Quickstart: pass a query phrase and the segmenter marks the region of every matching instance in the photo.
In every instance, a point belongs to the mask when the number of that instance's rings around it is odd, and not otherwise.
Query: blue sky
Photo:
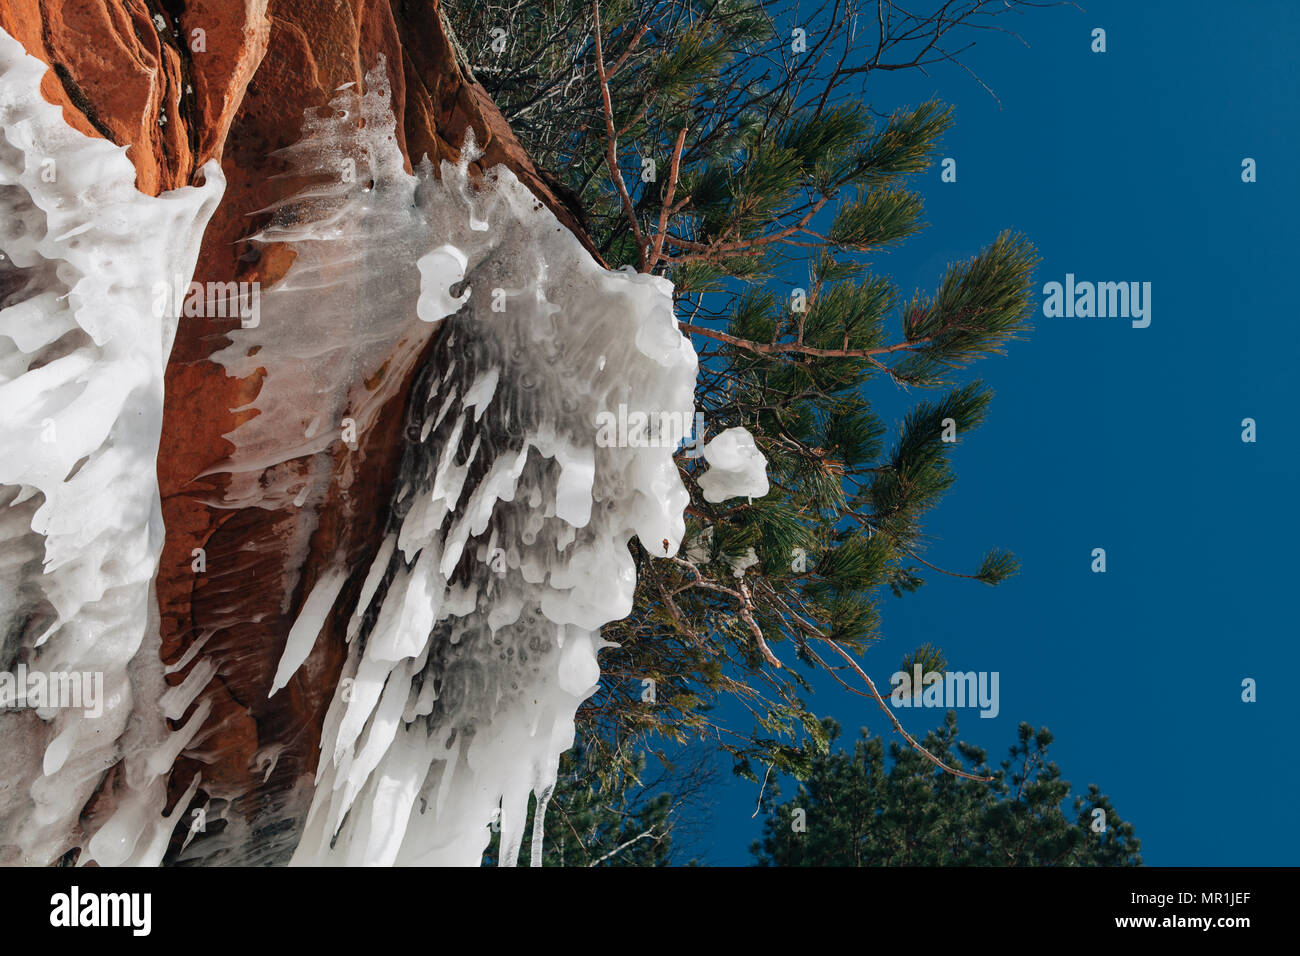
[[[916,594],[883,598],[883,639],[866,656],[871,674],[884,685],[906,651],[930,640],[943,648],[952,669],[1000,672],[1001,714],[992,720],[959,711],[963,736],[1001,760],[1022,720],[1054,731],[1053,757],[1078,791],[1095,781],[1137,830],[1147,865],[1279,865],[1300,863],[1300,839],[1292,812],[1299,775],[1283,712],[1299,667],[1294,604],[1300,458],[1293,422],[1300,337],[1289,289],[1300,187],[1296,184],[1299,4],[1282,0],[1237,3],[1092,1],[1003,18],[1029,42],[986,32],[963,58],[1000,97],[1001,105],[955,67],[884,75],[869,89],[875,108],[890,110],[936,95],[957,108],[939,155],[957,159],[957,183],[941,183],[938,167],[912,181],[925,197],[929,229],[875,262],[904,293],[934,290],[947,263],[972,256],[1006,227],[1025,233],[1042,256],[1035,284],[1066,279],[1152,282],[1152,325],[1137,330],[1125,319],[1044,318],[1040,307],[1027,340],[974,369],[996,392],[987,422],[953,452],[958,483],[928,521],[932,563],[971,571],[990,546],[1006,547],[1022,560],[1022,574],[996,588],[932,575]],[[706,837],[694,848],[713,864],[748,865],[758,786],[730,777],[727,764]],[[822,679],[811,704],[842,723],[850,740],[860,725],[891,738],[884,714]],[[942,710],[898,711],[905,726],[919,736],[940,722]],[[909,400],[882,382],[871,396],[893,421]],[[1091,53],[1091,30],[1106,29],[1107,53]],[[1240,180],[1244,157],[1258,161],[1258,182]],[[1241,442],[1241,420],[1258,422],[1258,442]],[[1107,573],[1091,573],[1091,551],[1106,549]],[[1256,680],[1258,702],[1241,702],[1241,682]]]

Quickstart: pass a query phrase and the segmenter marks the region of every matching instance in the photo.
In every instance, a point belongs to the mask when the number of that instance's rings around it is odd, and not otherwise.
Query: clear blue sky
[[[1053,756],[1078,791],[1095,781],[1137,830],[1147,865],[1275,865],[1300,863],[1295,745],[1284,724],[1300,670],[1295,609],[1300,455],[1295,426],[1300,329],[1290,288],[1296,244],[1300,7],[1291,0],[1247,0],[1232,4],[1175,0],[1084,0],[1081,5],[1004,17],[1029,43],[985,32],[964,59],[997,93],[1002,106],[954,67],[885,75],[870,89],[875,108],[890,110],[936,95],[958,109],[940,154],[957,159],[958,182],[941,184],[938,168],[913,179],[927,203],[928,229],[875,263],[907,294],[935,288],[946,263],[972,256],[1006,227],[1022,231],[1040,250],[1037,290],[1052,279],[1152,282],[1151,327],[1137,330],[1124,319],[1044,318],[1040,309],[1028,339],[974,370],[996,391],[989,417],[953,454],[959,482],[927,523],[936,541],[926,557],[941,566],[970,571],[990,546],[1006,547],[1022,560],[1022,574],[996,588],[934,576],[915,595],[883,598],[883,639],[866,656],[878,684],[886,682],[904,653],[927,640],[941,645],[955,670],[1000,671],[1001,713],[995,720],[959,711],[963,736],[1000,761],[1022,720],[1054,731]],[[726,765],[708,834],[696,848],[712,864],[749,864],[757,786],[732,777]],[[850,740],[860,725],[891,738],[884,714],[822,679],[811,704],[842,723]],[[907,728],[919,736],[941,720],[941,710],[899,711]],[[891,415],[907,404],[882,383],[872,397]],[[1258,421],[1258,443],[1242,443],[1240,422],[1248,416]],[[1258,683],[1258,703],[1241,702],[1241,681],[1250,676]],[[1106,548],[1108,573],[1091,573],[1091,551]],[[1242,158],[1258,161],[1258,182],[1241,182]],[[1095,26],[1107,31],[1107,53],[1089,50]]]

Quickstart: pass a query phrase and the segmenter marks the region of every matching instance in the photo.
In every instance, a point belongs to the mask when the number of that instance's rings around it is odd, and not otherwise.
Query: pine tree
[[[949,710],[944,725],[927,736],[924,747],[945,761],[956,762],[959,755],[976,774],[992,776],[988,782],[958,778],[937,770],[915,751],[891,743],[887,762],[883,742],[863,730],[851,753],[836,747],[827,753],[810,744],[803,749],[810,769],[791,800],[781,803],[777,786],[770,786],[764,798],[764,836],[750,848],[759,866],[1141,866],[1140,843],[1131,824],[1122,820],[1107,797],[1094,785],[1073,800],[1073,821],[1060,810],[1072,788],[1046,754],[1054,738],[1045,727],[1035,731],[1028,723],[1019,724],[1018,739],[998,770],[990,773],[983,750],[957,740],[956,714]],[[840,725],[826,721],[826,735],[832,742],[840,736]]]
[[[679,322],[702,356],[697,401],[711,434],[743,425],[767,459],[772,492],[762,499],[708,503],[698,485],[704,462],[681,451],[676,458],[691,499],[683,553],[664,559],[658,542],[633,543],[639,574],[633,614],[604,631],[620,647],[601,652],[602,690],[578,714],[592,774],[609,784],[628,772],[639,745],[711,736],[734,757],[737,772],[757,781],[756,766],[795,772],[808,760],[795,738],[826,746],[825,726],[802,701],[809,686],[804,670],[845,663],[856,675],[850,689],[874,698],[893,720],[860,659],[878,633],[880,596],[917,591],[930,573],[951,573],[927,561],[924,517],[955,481],[945,437],[967,438],[987,414],[992,393],[979,381],[956,382],[955,375],[1022,334],[1031,306],[1034,251],[1022,238],[1005,232],[968,261],[949,266],[932,293],[905,296],[889,278],[873,271],[870,258],[922,229],[922,199],[907,183],[930,165],[953,112],[935,100],[885,114],[874,110],[865,89],[872,74],[953,60],[963,25],[1019,7],[1020,2],[969,0],[941,16],[834,3],[808,14],[795,5],[739,0],[532,0],[500,4],[447,0],[446,12],[467,60],[611,268],[625,266],[671,279]],[[900,387],[935,391],[893,424],[874,411],[872,392]],[[992,585],[1017,572],[1017,560],[996,547],[963,576]],[[755,718],[752,733],[738,733],[713,721],[712,706],[726,694],[742,701]],[[738,576],[736,560],[752,551],[758,562]],[[646,680],[654,681],[654,699],[642,700]]]

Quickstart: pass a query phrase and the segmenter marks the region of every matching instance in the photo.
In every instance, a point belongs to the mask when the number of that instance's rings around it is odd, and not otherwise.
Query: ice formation
[[[139,192],[124,149],[74,131],[38,91],[47,67],[0,30],[0,406],[4,416],[0,439],[0,669],[11,673],[18,665],[47,674],[103,674],[104,710],[97,719],[78,708],[0,709],[0,828],[7,836],[4,863],[52,863],[74,845],[84,846],[79,862],[157,864],[175,821],[163,816],[167,772],[194,727],[168,732],[159,704],[165,692],[151,585],[163,539],[155,467],[161,427],[163,372],[177,326],[174,314],[154,314],[155,284],[192,275],[202,231],[224,188],[218,165],[204,167],[204,186],[182,188],[155,198]],[[81,811],[110,768],[121,763],[108,790],[115,810],[93,833],[82,832]]]
[[[257,417],[231,434],[236,466],[250,474],[336,443],[344,416],[365,428],[375,400],[360,388],[404,337],[408,354],[435,335],[430,361],[418,374],[408,415],[406,448],[386,538],[366,578],[349,629],[350,655],[325,724],[314,798],[294,862],[318,864],[476,864],[499,813],[504,862],[517,858],[531,792],[546,800],[561,753],[573,743],[575,711],[598,682],[599,627],[630,612],[636,573],[627,544],[632,535],[678,549],[687,499],[669,448],[597,447],[594,416],[622,405],[692,418],[697,357],[674,320],[670,285],[662,279],[603,270],[556,217],[503,167],[471,185],[467,164],[403,171],[383,70],[369,74],[364,95],[345,89],[291,154],[301,172],[324,176],[350,158],[355,174],[311,190],[265,237],[291,244],[298,257],[281,283],[263,294],[259,328],[235,333],[223,358],[238,375],[268,367]],[[308,651],[339,589],[336,576],[315,585],[294,626],[274,686],[281,687]],[[237,502],[301,496],[299,470],[287,470],[283,486],[247,481],[233,490]],[[363,275],[373,298],[363,311],[321,290],[330,275]],[[309,342],[290,331],[310,299],[315,325]],[[311,418],[295,443],[276,431],[286,420]]]
[[[720,433],[703,447],[703,455],[709,467],[698,480],[706,501],[716,503],[735,497],[763,497],[768,493],[769,485],[766,475],[766,459],[756,447],[752,436],[744,427],[732,427]]]
[[[677,554],[688,497],[668,446],[597,443],[597,416],[623,408],[693,420],[697,356],[677,326],[667,280],[601,268],[566,227],[505,167],[471,180],[472,138],[460,163],[405,171],[383,65],[367,74],[364,94],[345,88],[285,155],[294,172],[317,183],[282,203],[260,239],[290,246],[294,262],[279,283],[260,292],[259,322],[230,333],[231,345],[214,356],[234,376],[267,370],[251,417],[234,430],[222,507],[300,508],[309,517],[339,479],[334,460],[413,376],[403,455],[385,535],[368,570],[333,564],[309,587],[268,689],[281,690],[309,655],[354,572],[365,577],[348,620],[348,660],[326,717],[310,808],[296,830],[295,864],[477,864],[498,819],[504,864],[518,858],[531,793],[543,813],[580,704],[597,689],[601,626],[630,613],[636,577],[628,540],[653,541],[657,557]],[[198,661],[181,685],[164,683],[151,583],[162,541],[155,471],[165,365],[176,326],[172,309],[155,315],[156,284],[192,277],[200,236],[224,184],[215,163],[204,169],[205,185],[152,198],[139,193],[123,149],[74,133],[36,91],[46,67],[0,33],[0,252],[0,400],[8,427],[0,437],[4,667],[21,660],[52,670],[103,670],[108,700],[93,737],[75,712],[4,712],[0,779],[30,781],[28,789],[0,792],[0,829],[16,837],[24,861],[49,863],[74,845],[99,864],[157,864],[199,780],[165,816],[166,774],[206,719],[205,705],[191,706],[218,668],[194,645],[167,673]],[[744,429],[730,429],[707,446],[709,500],[767,492],[762,460]],[[117,761],[108,819],[95,833],[77,833],[78,814]],[[288,603],[314,524],[304,520],[285,558]],[[44,159],[57,161],[57,179],[42,178]],[[233,826],[222,836],[232,844],[250,836]]]

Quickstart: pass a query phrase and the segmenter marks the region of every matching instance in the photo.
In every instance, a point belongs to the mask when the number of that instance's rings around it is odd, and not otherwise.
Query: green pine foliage
[[[1122,820],[1108,798],[1093,785],[1074,799],[1071,817],[1061,810],[1072,789],[1048,754],[1052,733],[1020,723],[1017,740],[997,770],[988,769],[985,751],[958,740],[956,716],[949,710],[944,725],[927,735],[924,746],[947,763],[964,762],[967,770],[994,778],[989,783],[960,779],[940,771],[913,750],[893,743],[888,748],[864,729],[851,752],[836,747],[826,753],[811,744],[803,749],[811,768],[791,799],[782,803],[778,788],[770,785],[764,798],[764,832],[750,850],[761,866],[1141,866],[1140,843],[1131,824]],[[840,726],[827,720],[826,735],[833,743],[840,735]]]

